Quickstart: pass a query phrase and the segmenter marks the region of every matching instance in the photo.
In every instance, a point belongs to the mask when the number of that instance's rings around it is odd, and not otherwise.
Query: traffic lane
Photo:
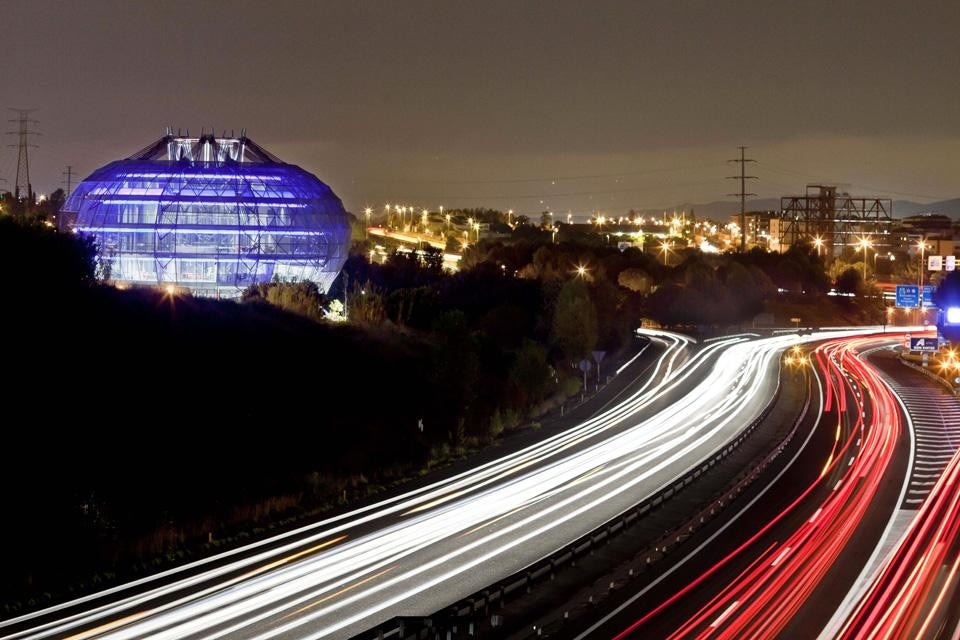
[[[207,588],[215,588],[236,578],[245,576],[261,567],[287,562],[305,553],[310,553],[329,536],[340,534],[353,538],[361,537],[403,519],[398,513],[381,513],[375,518],[370,516],[383,508],[420,494],[425,501],[433,500],[437,494],[456,490],[457,483],[465,478],[469,481],[479,481],[476,467],[458,468],[465,465],[454,465],[448,470],[431,475],[430,481],[419,480],[406,484],[392,495],[378,496],[377,500],[320,522],[246,548],[230,555],[225,554],[211,562],[193,564],[201,565],[198,572],[188,567],[179,572],[173,571],[167,574],[183,573],[191,576],[189,581],[179,589],[180,593],[163,593],[151,599],[142,597],[128,607],[112,611],[110,617],[138,616],[148,603],[152,607],[161,606],[174,600],[176,596],[200,592]],[[632,381],[623,388],[644,386],[651,378],[660,379],[668,364],[663,362],[659,373],[650,371],[661,357],[668,356],[672,365],[685,359],[684,348],[674,346],[672,355],[661,340],[650,346],[648,358],[639,357],[625,373]],[[540,441],[523,447],[508,445],[489,452],[489,460],[470,460],[473,465],[483,468],[510,466],[509,456],[522,456],[525,451],[536,451],[542,459],[534,465],[545,464],[549,457],[541,452],[551,445],[542,442],[564,437],[564,431],[552,436],[548,434],[535,434]],[[41,619],[27,621],[22,627],[33,627],[45,621]],[[86,601],[79,609],[87,610],[94,604]],[[51,619],[61,619],[67,612],[57,612]],[[588,446],[589,438],[576,446]],[[97,620],[94,624],[98,626],[107,621]],[[166,576],[160,576],[159,581],[163,581]],[[409,509],[407,504],[400,511]],[[504,453],[504,448],[513,449]]]
[[[895,452],[894,447],[904,428],[899,420],[891,416],[900,410],[893,395],[879,380],[875,371],[851,352],[856,349],[870,348],[876,341],[855,340],[837,344],[832,350],[833,357],[839,358],[838,371],[845,378],[846,388],[836,388],[838,402],[858,411],[845,445],[831,454],[835,468],[842,470],[831,493],[810,519],[778,544],[770,548],[766,557],[758,558],[759,563],[710,608],[699,614],[697,625],[726,637],[790,637],[790,627],[808,635],[811,624],[797,617],[801,610],[819,604],[812,625],[823,628],[823,610],[834,610],[847,591],[842,589],[837,597],[824,601],[815,595],[827,584],[842,584],[837,566],[850,567],[848,585],[856,578],[866,559],[879,540],[879,533],[870,531],[870,547],[859,565],[847,552],[867,523],[867,513],[877,513],[880,479],[891,476],[889,462]],[[882,526],[895,510],[904,478],[901,474],[892,499],[884,508]]]
[[[730,371],[728,367],[726,372],[728,376],[737,379],[739,375],[739,372],[735,371]],[[192,603],[191,608],[193,608],[197,605],[193,604]],[[237,587],[231,587],[231,589],[237,589]]]
[[[446,554],[463,552],[463,547],[474,544],[469,538],[438,543],[417,556],[417,570],[423,569],[423,562],[436,562],[438,567],[429,573],[421,572],[420,582],[444,584],[444,589],[409,595],[405,598],[406,604],[394,603],[398,613],[409,615],[426,615],[476,591],[532,563],[620,513],[677,476],[675,467],[686,468],[703,458],[705,448],[712,451],[716,446],[708,441],[647,477],[651,489],[635,493],[629,490],[612,497],[608,488],[620,486],[623,479],[606,477],[606,471],[597,472],[590,481],[595,486],[579,498],[567,500],[573,488],[558,492],[556,499],[569,501],[561,507],[548,508],[531,515],[524,510],[499,519],[495,526],[502,530],[513,528],[512,538],[505,539],[501,534],[459,556],[458,561],[472,566],[460,566],[451,572],[448,568],[450,561]],[[361,608],[354,616],[358,617],[357,626],[343,629],[346,636],[377,623],[376,612]],[[650,461],[639,459],[624,459],[622,464],[631,465],[619,470],[622,475],[634,475]],[[757,398],[751,400],[752,411],[760,412],[764,403]],[[370,595],[381,602],[390,596],[378,590]],[[599,504],[592,503],[597,492],[604,492],[603,499]],[[496,553],[496,565],[489,563],[491,553]],[[712,442],[727,441],[727,435]],[[531,541],[537,542],[534,546],[522,545]],[[384,621],[393,615],[382,615]],[[321,627],[315,630],[322,633],[325,628]],[[290,607],[302,605],[298,602]]]
[[[814,430],[811,445],[802,450],[799,457],[770,492],[742,516],[735,528],[731,528],[693,561],[668,577],[655,589],[643,596],[630,608],[596,631],[600,637],[612,637],[636,621],[641,612],[653,610],[668,597],[684,588],[713,565],[715,560],[726,557],[750,537],[750,533],[767,524],[770,513],[778,513],[798,497],[801,489],[816,481],[826,461],[834,450],[836,417],[827,420]],[[739,576],[759,554],[766,552],[809,519],[815,512],[814,504],[820,504],[832,491],[834,478],[828,478],[813,495],[814,500],[805,502],[806,507],[794,512],[754,545],[755,552],[719,568],[710,578],[695,589],[684,594],[683,599],[661,612],[646,625],[638,630],[638,638],[644,632],[665,635],[668,630],[676,629],[702,609],[714,595]],[[722,526],[722,521],[715,521],[697,540],[706,539]],[[856,422],[855,409],[847,406],[847,432]],[[766,479],[766,484],[758,482],[753,485],[752,496],[758,493],[771,482]],[[803,427],[808,430],[814,427],[816,416],[808,416]],[[777,471],[772,468],[763,474],[768,479],[776,475]],[[651,575],[651,579],[665,571],[665,567]],[[802,442],[802,438],[795,438],[791,445]],[[739,504],[748,504],[740,499]]]
[[[914,520],[843,624],[840,637],[859,637],[866,629],[878,637],[950,637],[957,630],[957,615],[958,573],[960,569],[960,497],[954,489],[960,478],[960,457],[954,454],[916,513]],[[905,400],[910,411],[923,406],[921,390],[925,388],[931,400],[942,401],[942,388],[896,362],[892,354],[884,353],[879,361],[900,390],[910,393]],[[951,403],[960,404],[955,398],[950,398]]]

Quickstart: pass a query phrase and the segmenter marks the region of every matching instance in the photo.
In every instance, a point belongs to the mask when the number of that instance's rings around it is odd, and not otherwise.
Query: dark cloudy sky
[[[84,175],[108,161],[130,154],[161,135],[163,127],[239,129],[289,162],[299,163],[330,184],[351,210],[401,201],[422,206],[487,206],[524,211],[621,211],[719,199],[735,189],[729,164],[738,144],[749,144],[760,196],[797,192],[809,181],[827,180],[851,185],[850,191],[926,201],[960,195],[960,1],[714,1],[400,2],[105,0],[1,0],[0,77],[4,106],[38,108],[40,149],[32,150],[33,183],[42,192],[55,188],[67,163]],[[2,148],[0,176],[14,182],[16,149]]]

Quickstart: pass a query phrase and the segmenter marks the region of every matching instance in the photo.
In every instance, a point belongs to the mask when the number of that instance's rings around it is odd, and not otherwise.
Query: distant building
[[[101,167],[78,185],[64,207],[66,224],[78,232],[93,235],[111,279],[118,284],[176,286],[204,296],[238,297],[248,285],[275,280],[313,280],[322,291],[327,291],[346,260],[350,241],[350,223],[341,201],[326,184],[304,169],[281,161],[241,133],[241,137],[175,136],[169,128],[166,135],[136,154]]]
[[[779,235],[774,243],[771,234],[771,223],[779,220],[780,212],[772,211],[753,211],[744,213],[744,222],[747,228],[746,238],[748,250],[753,247],[758,247],[767,250],[774,250],[773,246],[779,246]],[[733,214],[729,216],[729,223],[740,226],[740,214]]]
[[[894,233],[897,244],[896,248],[911,255],[920,253],[919,245],[922,241],[926,246],[924,253],[928,255],[955,255],[957,248],[957,226],[949,216],[933,213],[925,213],[906,217],[901,220]]]

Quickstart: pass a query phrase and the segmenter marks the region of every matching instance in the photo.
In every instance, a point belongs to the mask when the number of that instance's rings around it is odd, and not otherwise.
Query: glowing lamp
[[[960,324],[960,306],[954,306],[952,307],[948,307],[945,312],[945,322],[948,324]]]

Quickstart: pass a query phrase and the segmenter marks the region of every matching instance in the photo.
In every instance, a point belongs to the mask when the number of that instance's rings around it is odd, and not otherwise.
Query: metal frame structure
[[[100,254],[114,282],[132,285],[172,285],[205,296],[238,297],[248,285],[274,280],[311,280],[326,292],[346,261],[350,239],[350,225],[342,203],[327,185],[302,168],[281,161],[241,133],[240,137],[174,136],[169,128],[165,136],[136,154],[96,170],[77,186],[65,205],[65,217],[76,232],[95,235]]]
[[[884,247],[891,244],[890,234],[894,221],[892,217],[893,209],[892,199],[852,196],[847,193],[839,193],[836,185],[807,185],[805,195],[781,197],[780,247],[788,247],[798,243],[812,243],[814,239],[819,237],[827,249],[827,255],[839,254],[845,246],[855,245],[861,237],[869,237],[875,247]]]

